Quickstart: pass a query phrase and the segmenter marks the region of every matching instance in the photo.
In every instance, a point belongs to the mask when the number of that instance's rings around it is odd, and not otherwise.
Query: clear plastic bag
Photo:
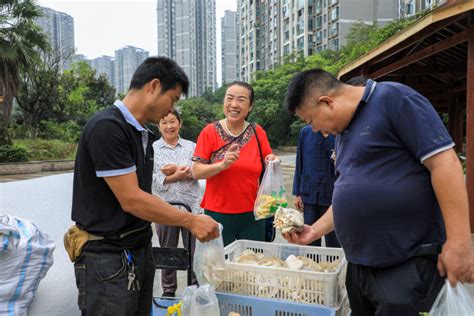
[[[195,285],[186,287],[185,291],[183,296],[182,315],[191,316],[220,316],[219,306],[217,297],[216,297],[214,288],[211,285],[207,284],[198,287]]]
[[[197,281],[201,285],[209,284],[217,288],[224,278],[225,274],[225,256],[222,232],[223,227],[219,224],[220,233],[219,237],[204,243],[196,240],[193,265],[193,270],[195,273]]]
[[[470,316],[474,315],[474,298],[472,294],[466,289],[462,283],[458,282],[456,287],[452,288],[448,280],[447,279],[445,284],[438,295],[428,315],[431,316],[442,316],[449,315],[466,316]]]
[[[276,160],[272,161],[269,161],[259,188],[254,207],[254,214],[256,220],[268,218],[274,216],[277,210],[280,206],[287,207],[287,200],[285,192],[280,160]]]

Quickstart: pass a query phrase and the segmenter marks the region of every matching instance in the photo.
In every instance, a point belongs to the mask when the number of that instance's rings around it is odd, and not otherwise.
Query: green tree
[[[105,76],[99,76],[99,78],[95,78],[95,72],[86,62],[79,62],[71,65],[71,68],[63,73],[60,84],[58,88],[61,96],[55,110],[57,121],[75,121],[82,127],[89,117],[96,112],[112,105],[115,98],[115,88],[111,86]]]
[[[34,0],[0,0],[0,93],[3,97],[3,101],[0,105],[0,145],[5,144],[11,144],[11,140],[8,132],[8,127],[13,105],[13,100],[16,95],[19,84],[19,73],[22,68],[26,69],[38,61],[40,57],[39,50],[47,51],[48,45],[47,39],[38,26],[34,23],[34,19],[40,16],[39,6],[35,5]]]
[[[21,73],[20,86],[16,98],[19,109],[18,113],[16,117],[17,122],[21,122],[28,131],[28,137],[34,139],[38,136],[38,130],[42,121],[50,120],[54,118],[54,109],[60,97],[58,88],[61,81],[60,62],[60,58],[52,56],[54,54],[45,54],[45,61],[32,66]]]
[[[39,137],[47,139],[59,139],[69,142],[77,142],[81,129],[92,114],[113,104],[115,97],[115,89],[109,83],[106,77],[102,75],[96,78],[95,71],[91,69],[89,65],[83,62],[71,65],[70,69],[61,74],[59,68],[59,58],[57,62],[47,63],[40,63],[23,74],[20,88],[17,98],[19,108],[16,115],[17,122],[23,124],[29,131],[27,136],[34,138]]]
[[[199,134],[204,127],[209,123],[217,120],[222,113],[222,103],[209,103],[206,99],[201,97],[202,98],[192,98],[180,101],[177,106],[178,110],[181,111],[181,115],[183,123],[183,126],[180,133],[183,138],[193,141],[196,141]]]

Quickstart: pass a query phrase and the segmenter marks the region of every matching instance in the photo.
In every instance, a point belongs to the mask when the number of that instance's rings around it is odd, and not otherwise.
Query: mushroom
[[[304,218],[302,213],[297,210],[289,208],[284,208],[280,206],[277,211],[275,215],[274,221],[273,223],[274,227],[281,231],[281,233],[287,233],[291,231],[295,231],[299,232],[303,230],[304,224]]]

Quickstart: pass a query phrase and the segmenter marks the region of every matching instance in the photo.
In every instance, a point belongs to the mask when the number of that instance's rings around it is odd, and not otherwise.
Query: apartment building
[[[209,89],[213,91],[217,88],[216,67],[216,9],[215,0],[157,0],[157,35],[158,55],[169,57],[174,60],[181,66],[188,76],[190,81],[189,96],[199,96]]]

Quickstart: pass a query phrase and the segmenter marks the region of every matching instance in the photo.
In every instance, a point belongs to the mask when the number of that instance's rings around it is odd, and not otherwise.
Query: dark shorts
[[[135,272],[140,284],[140,290],[128,290],[128,274],[129,270],[124,252],[108,253],[101,253],[83,252],[78,260],[74,265],[77,289],[79,293],[78,298],[78,305],[83,315],[143,315],[149,316],[151,311],[153,292],[153,285],[155,269],[151,248],[151,242],[148,245],[131,251],[135,265]]]
[[[400,315],[407,316],[418,316],[422,312],[429,312],[439,292],[444,284],[444,280],[439,274],[437,268],[437,260],[436,256],[416,256],[398,265],[392,267],[380,268],[368,267],[350,263],[348,264],[346,283],[349,298],[353,316],[363,316],[367,315],[387,316],[391,315],[396,316]]]

